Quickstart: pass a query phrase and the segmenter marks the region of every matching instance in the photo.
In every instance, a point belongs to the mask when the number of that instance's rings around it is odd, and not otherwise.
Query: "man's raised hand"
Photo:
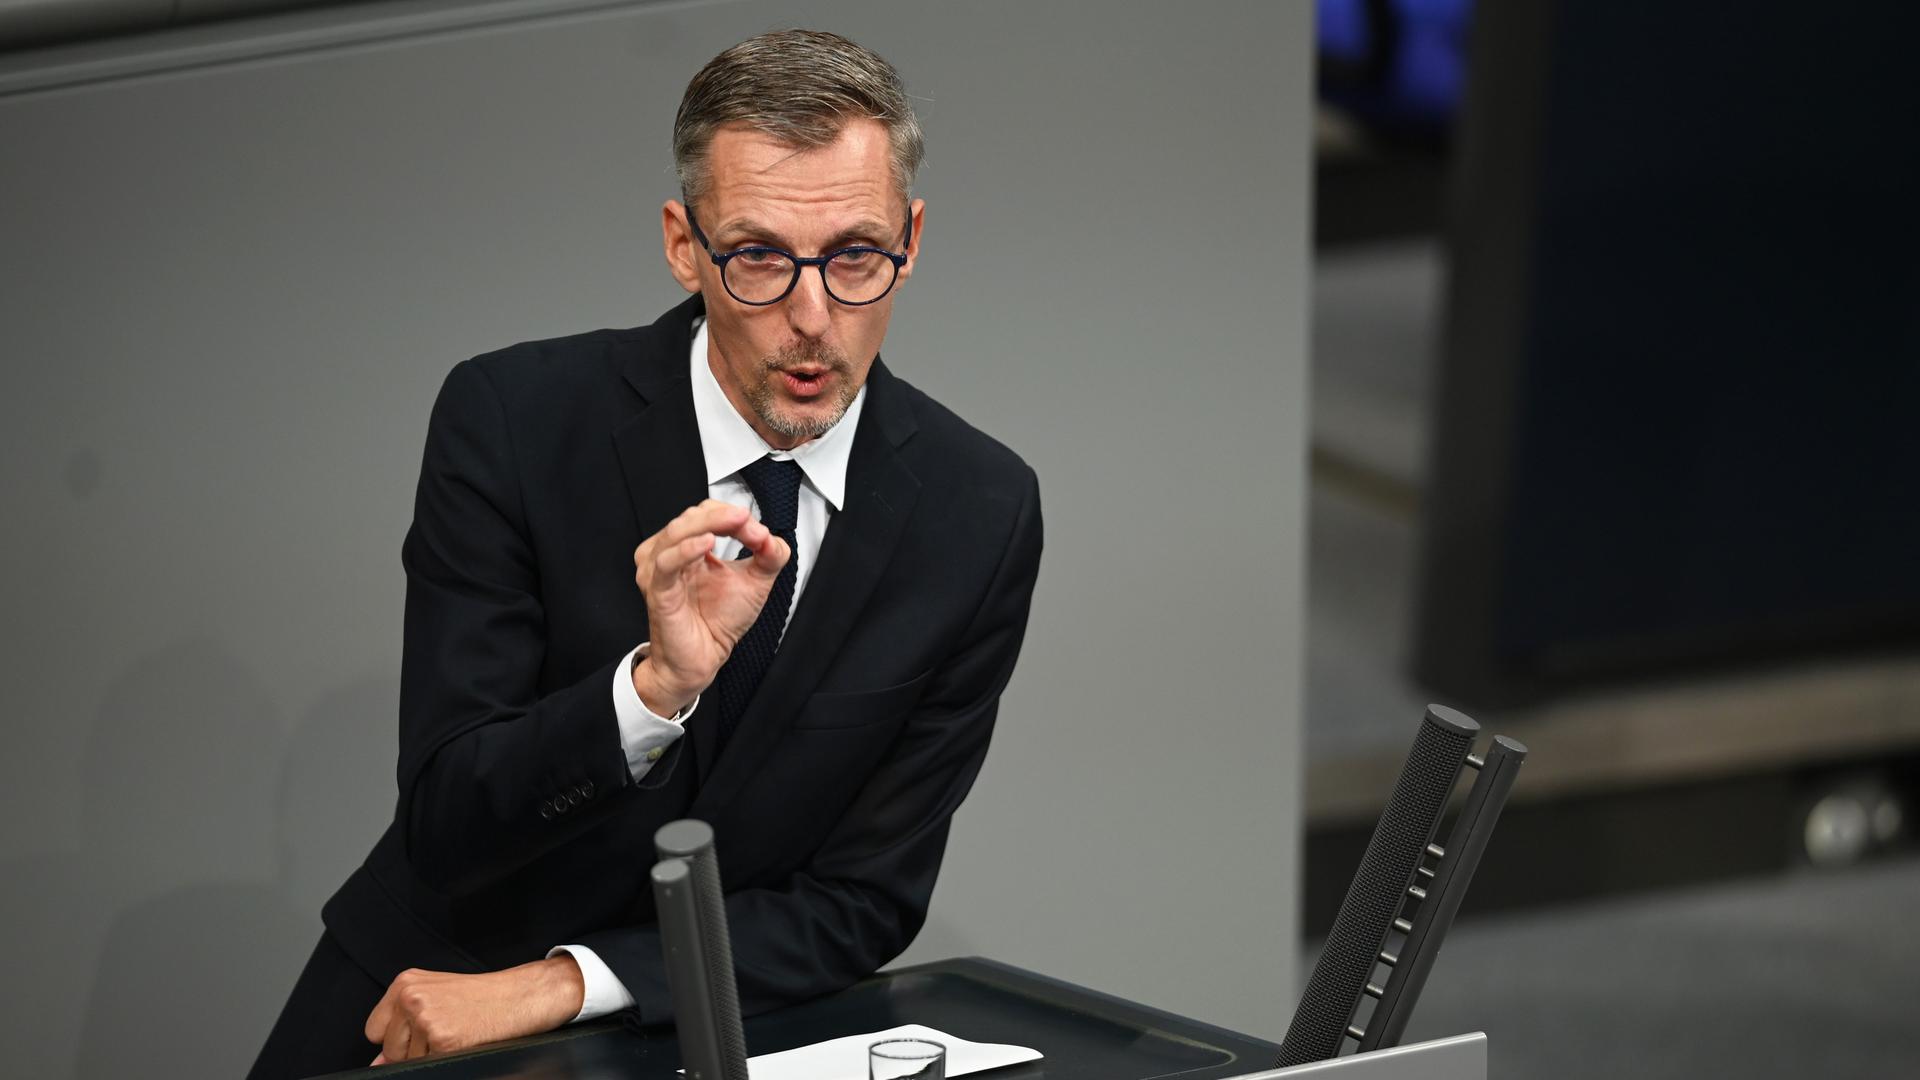
[[[633,669],[634,687],[648,708],[659,715],[671,716],[683,709],[711,684],[732,650],[757,619],[780,571],[792,556],[789,546],[744,508],[710,498],[685,511],[635,549],[636,583],[645,597],[651,641],[650,655]],[[735,537],[753,557],[723,562],[711,553],[717,536]]]

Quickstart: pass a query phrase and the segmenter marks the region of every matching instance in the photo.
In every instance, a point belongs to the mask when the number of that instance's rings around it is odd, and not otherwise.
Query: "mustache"
[[[843,351],[824,341],[793,342],[761,360],[762,369],[769,373],[795,368],[808,367],[825,367],[839,373],[845,373],[851,370],[851,362]]]

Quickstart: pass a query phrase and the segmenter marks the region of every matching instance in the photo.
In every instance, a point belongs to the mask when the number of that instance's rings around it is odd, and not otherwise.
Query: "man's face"
[[[884,338],[895,296],[912,272],[920,240],[923,204],[915,200],[913,240],[893,291],[865,307],[841,304],[826,292],[818,269],[807,267],[785,300],[766,306],[745,305],[728,294],[717,267],[692,235],[683,205],[670,200],[663,209],[663,233],[668,264],[683,286],[706,296],[710,366],[732,403],[770,445],[786,449],[824,433],[839,420],[864,383]],[[692,208],[715,253],[747,246],[775,247],[806,258],[861,244],[899,253],[909,211],[893,179],[887,130],[876,120],[848,122],[834,143],[815,149],[796,149],[743,125],[729,125],[716,132],[708,151],[709,192]]]

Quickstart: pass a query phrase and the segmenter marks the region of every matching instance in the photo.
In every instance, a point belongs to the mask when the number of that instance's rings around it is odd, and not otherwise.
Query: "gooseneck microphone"
[[[1429,853],[1446,804],[1480,727],[1471,718],[1444,706],[1428,705],[1409,755],[1337,915],[1282,1044],[1279,1068],[1337,1057],[1345,1038],[1361,1039],[1366,1034],[1351,1025],[1363,995],[1379,996],[1385,989],[1371,981],[1377,965],[1394,966],[1401,958],[1386,948],[1390,933],[1409,930],[1412,924],[1398,915],[1408,895],[1425,896],[1425,890],[1414,882],[1423,858]]]
[[[675,1017],[675,1024],[687,1080],[748,1080],[747,1055],[713,830],[706,822],[685,818],[663,826],[654,836],[660,860],[651,873]]]
[[[1483,760],[1468,756],[1467,763],[1479,772],[1425,886],[1416,911],[1411,919],[1399,951],[1399,962],[1392,970],[1361,1035],[1358,1049],[1362,1052],[1396,1046],[1489,839],[1528,749],[1507,736],[1495,736]]]

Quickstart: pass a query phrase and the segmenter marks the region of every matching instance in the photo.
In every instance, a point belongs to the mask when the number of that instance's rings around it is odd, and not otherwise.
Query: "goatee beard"
[[[851,377],[852,366],[843,352],[826,342],[805,342],[787,346],[760,361],[761,377],[750,387],[747,395],[749,405],[769,430],[785,437],[800,440],[819,438],[833,428],[845,414],[859,391]],[[782,371],[801,366],[825,366],[837,380],[837,390],[832,409],[825,415],[807,417],[781,413],[774,380],[782,378]]]

